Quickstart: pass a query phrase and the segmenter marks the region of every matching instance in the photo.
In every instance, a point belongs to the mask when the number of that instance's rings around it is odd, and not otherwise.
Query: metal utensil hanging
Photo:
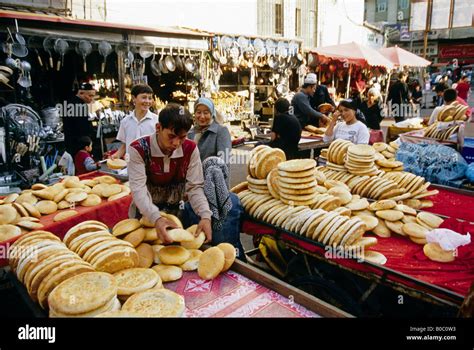
[[[162,48],[161,55],[160,59],[158,64],[159,64],[160,71],[165,74],[169,73],[168,72],[168,71],[165,64],[164,63],[164,56],[165,56],[164,52],[164,48]]]
[[[52,51],[54,48],[54,38],[51,36],[47,36],[43,41],[43,47],[45,51],[49,54],[49,66],[50,68],[54,68],[52,55]]]
[[[175,59],[176,66],[179,71],[183,71],[184,69],[184,65],[182,60],[180,56],[181,52],[181,48],[179,46],[178,49],[178,53]]]
[[[161,76],[161,71],[157,61],[156,60],[156,54],[155,49],[154,47],[153,55],[152,59],[150,63],[150,67],[153,75],[157,76]]]
[[[39,67],[43,67],[43,62],[40,54],[37,47],[41,45],[39,41],[39,38],[34,36],[31,36],[28,38],[27,45],[31,51],[32,48],[35,51],[39,65],[41,66]]]
[[[57,62],[57,71],[59,71],[62,65],[63,68],[64,66],[64,57],[69,48],[69,45],[67,41],[63,39],[60,38],[55,40],[54,48],[55,52],[59,54],[61,58]]]
[[[87,40],[80,40],[77,47],[83,58],[83,68],[84,72],[87,72],[87,64],[86,57],[90,54],[92,50],[92,46],[90,42]]]
[[[170,47],[170,51],[168,55],[167,57],[166,55],[165,62],[166,68],[167,68],[169,72],[174,72],[176,68],[176,64],[174,59],[173,56],[173,51],[172,47]]]
[[[196,69],[196,63],[192,57],[191,58],[191,53],[189,49],[188,51],[188,57],[185,61],[185,66],[186,70],[190,73],[194,73],[195,69]]]
[[[26,42],[24,38],[19,32],[18,22],[16,18],[15,20],[16,31],[15,36],[15,37],[17,41],[20,45],[26,45]]]
[[[98,50],[100,54],[104,57],[104,60],[101,65],[101,73],[105,73],[105,69],[107,57],[112,51],[112,47],[110,43],[106,41],[101,41],[98,46]]]

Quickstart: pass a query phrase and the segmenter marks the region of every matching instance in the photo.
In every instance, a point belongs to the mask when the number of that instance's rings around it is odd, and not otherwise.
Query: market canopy
[[[383,67],[389,70],[395,67],[393,63],[382,55],[376,50],[351,41],[350,43],[335,45],[312,49],[310,53],[330,59],[343,61],[347,61],[348,63],[363,66],[378,66]]]
[[[397,46],[392,47],[384,48],[379,49],[380,54],[381,54],[392,62],[395,66],[402,67],[404,66],[409,67],[424,67],[428,66],[432,63],[427,60],[404,49]]]

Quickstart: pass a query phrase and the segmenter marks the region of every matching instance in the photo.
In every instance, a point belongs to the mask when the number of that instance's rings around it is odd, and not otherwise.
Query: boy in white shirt
[[[153,91],[150,86],[143,84],[139,84],[132,87],[131,93],[132,97],[132,101],[135,107],[134,111],[121,121],[118,133],[117,138],[122,144],[116,153],[112,154],[110,158],[114,159],[121,158],[128,152],[128,148],[131,142],[141,137],[156,133],[156,125],[158,122],[158,116],[149,110],[153,102]]]
[[[356,117],[357,108],[353,101],[349,100],[344,100],[339,103],[337,110],[334,113],[323,138],[324,142],[328,142],[337,139],[341,139],[350,141],[355,144],[368,144],[370,136],[369,132],[365,124],[358,120]],[[337,123],[337,119],[341,116],[344,122]]]

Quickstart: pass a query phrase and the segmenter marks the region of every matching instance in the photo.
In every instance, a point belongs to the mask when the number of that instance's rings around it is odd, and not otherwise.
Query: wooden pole
[[[387,81],[385,94],[384,99],[384,103],[386,106],[388,96],[389,84],[390,86],[391,73],[392,71],[390,70],[389,72]]]
[[[346,99],[349,98],[350,90],[351,75],[352,71],[352,64],[350,64],[349,67],[348,75],[348,79],[347,84],[345,97]]]

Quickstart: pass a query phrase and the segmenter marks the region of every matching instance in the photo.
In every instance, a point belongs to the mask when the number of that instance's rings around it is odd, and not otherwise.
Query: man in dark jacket
[[[272,133],[271,132],[272,141],[268,144],[270,147],[279,148],[283,150],[288,160],[297,158],[298,154],[298,146],[301,136],[301,127],[297,118],[289,113],[290,104],[288,100],[284,98],[279,98],[275,104],[275,108],[276,114],[273,122]]]
[[[317,84],[316,90],[313,96],[311,97],[310,102],[311,106],[316,110],[318,110],[318,106],[324,103],[328,103],[336,107],[336,106],[329,93],[328,88],[324,85]]]
[[[311,106],[310,101],[316,90],[317,84],[317,76],[313,73],[309,73],[305,78],[301,91],[295,94],[291,103],[292,107],[292,111],[300,123],[302,129],[307,125],[311,125],[318,126],[321,121],[325,122],[329,122],[329,119],[323,114],[317,111]]]
[[[88,119],[89,113],[88,104],[92,103],[96,92],[91,84],[87,83],[82,83],[79,88],[77,94],[67,101],[67,105],[63,107],[62,116],[66,152],[74,156],[79,151],[78,146],[80,136],[88,136],[95,139],[92,134],[93,132],[92,126]]]
[[[389,88],[389,92],[387,100],[390,104],[390,113],[394,118],[397,123],[404,120],[408,113],[408,112],[404,110],[408,107],[409,94],[408,86],[406,82],[408,75],[406,72],[400,72],[398,76],[398,80]]]

